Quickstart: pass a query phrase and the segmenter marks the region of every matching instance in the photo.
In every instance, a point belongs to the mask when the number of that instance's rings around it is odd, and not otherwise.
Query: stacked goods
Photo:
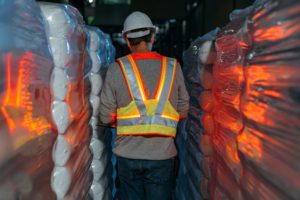
[[[199,58],[199,62],[203,63],[203,67],[200,74],[201,84],[204,90],[200,95],[199,100],[201,108],[203,111],[203,115],[201,119],[201,123],[204,130],[203,134],[200,139],[199,144],[201,150],[204,156],[201,164],[204,177],[201,181],[200,189],[203,199],[208,199],[209,195],[209,185],[212,176],[210,171],[210,167],[211,163],[213,150],[212,149],[211,139],[214,128],[212,121],[212,116],[214,107],[215,107],[213,99],[213,94],[212,92],[214,80],[213,75],[213,63],[216,58],[216,54],[214,46],[214,40],[216,36],[217,32],[215,31],[211,33],[211,38],[208,38],[204,41],[198,54]]]
[[[207,110],[211,109],[209,103],[211,97],[212,99],[211,90],[211,86],[207,81],[207,85],[203,85],[203,78],[206,79],[212,83],[212,78],[206,77],[205,78],[200,74],[205,73],[211,73],[211,65],[214,61],[213,56],[211,53],[212,45],[212,41],[218,31],[218,28],[210,33],[196,40],[187,51],[185,51],[183,56],[184,62],[183,73],[185,74],[187,87],[190,95],[190,108],[187,119],[185,123],[185,129],[182,133],[186,135],[186,142],[179,146],[179,152],[183,157],[180,158],[181,167],[178,180],[179,184],[177,187],[177,196],[180,195],[179,199],[200,199],[203,197],[200,193],[201,181],[203,180],[202,165],[202,161],[204,157],[203,153],[200,149],[199,141],[203,134],[203,127],[199,120],[203,117],[203,106],[205,106]],[[207,99],[207,105],[201,104],[200,103],[201,98]],[[182,149],[186,149],[186,153],[181,153]],[[201,97],[198,97],[200,93]],[[182,145],[186,145],[183,148]]]
[[[51,104],[50,85],[50,77],[53,66],[52,56],[49,50],[45,31],[43,18],[40,10],[37,4],[31,0],[11,0],[7,1],[0,1],[0,113],[0,200],[29,199],[37,200],[40,199],[54,199],[55,195],[52,191],[50,186],[51,174],[53,167],[53,163],[51,155],[52,148],[57,134],[52,123],[50,110]]]
[[[44,3],[41,3],[40,6],[47,23],[47,34],[53,56],[54,64],[54,69],[52,73],[51,81],[53,100],[51,108],[52,110],[52,117],[59,134],[53,148],[53,159],[55,166],[52,173],[51,186],[58,199],[86,199],[90,188],[91,178],[89,171],[91,160],[91,155],[89,146],[91,135],[91,129],[89,123],[91,114],[88,96],[88,86],[84,78],[84,72],[88,57],[86,54],[86,37],[84,23],[81,15],[76,9],[68,5]],[[98,90],[98,88],[91,88],[93,89]]]
[[[91,166],[91,170],[93,174],[93,179],[92,184],[90,190],[90,196],[94,199],[111,199],[111,194],[109,182],[110,177],[108,171],[109,170],[108,166],[109,160],[108,151],[105,146],[111,144],[106,144],[105,135],[99,129],[98,118],[99,112],[100,98],[99,96],[102,85],[102,78],[100,74],[101,68],[103,68],[108,61],[107,54],[106,42],[106,38],[104,34],[98,28],[94,27],[87,26],[86,29],[87,34],[89,37],[87,48],[89,55],[92,59],[92,66],[90,71],[88,75],[90,80],[91,86],[90,102],[92,106],[92,111],[91,126],[93,130],[93,136],[90,144],[90,148],[93,154],[93,158]]]
[[[238,184],[241,178],[242,168],[238,154],[237,138],[243,127],[243,118],[240,109],[240,100],[244,82],[243,65],[245,56],[249,48],[247,38],[243,38],[243,35],[245,27],[246,16],[251,9],[246,9],[245,12],[240,12],[238,18],[237,16],[226,26],[221,30],[216,39],[215,44],[217,54],[217,58],[213,68],[214,83],[213,84],[213,97],[214,108],[212,113],[213,125],[213,131],[211,135],[211,140],[214,153],[211,162],[211,170],[212,178],[210,186],[210,195],[212,199],[217,199],[221,196],[225,199],[241,199],[242,194]]]
[[[300,1],[296,0],[268,0],[257,5],[255,10],[249,15],[248,28],[248,34],[252,45],[250,51],[247,53],[244,68],[244,72],[246,80],[245,91],[241,99],[241,108],[246,126],[239,136],[237,141],[242,165],[243,169],[242,178],[240,182],[243,193],[247,199],[299,199],[300,193],[299,172],[300,168],[299,145],[300,139],[299,135],[300,131],[300,35]]]
[[[214,67],[214,79],[213,90],[215,107],[213,113],[213,132],[211,140],[213,145],[213,156],[211,168],[212,180],[210,187],[210,199],[299,199],[300,194],[299,175],[299,168],[300,160],[298,155],[299,149],[300,113],[299,107],[300,81],[299,55],[300,39],[300,33],[298,25],[300,21],[300,2],[296,0],[281,1],[277,0],[256,1],[252,8],[248,9],[246,13],[240,13],[240,17],[236,18],[221,31],[216,40],[217,58]]]

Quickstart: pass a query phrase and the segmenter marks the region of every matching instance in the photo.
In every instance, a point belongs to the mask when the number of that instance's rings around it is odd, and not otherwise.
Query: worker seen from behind
[[[120,185],[120,196],[121,200],[167,200],[171,199],[172,191],[175,181],[174,158],[177,154],[174,139],[176,135],[176,129],[179,119],[185,117],[189,107],[189,97],[185,87],[183,75],[179,64],[176,59],[167,57],[151,51],[155,38],[156,28],[152,23],[151,19],[145,14],[140,12],[134,12],[125,19],[123,35],[131,52],[132,53],[119,59],[109,67],[101,94],[101,104],[100,119],[103,124],[116,124],[117,135],[113,151],[117,158],[117,162]]]

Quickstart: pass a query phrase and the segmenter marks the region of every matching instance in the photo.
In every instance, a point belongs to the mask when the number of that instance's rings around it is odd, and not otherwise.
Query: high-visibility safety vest
[[[125,107],[121,107],[117,109],[117,136],[153,136],[176,137],[176,132],[177,124],[179,120],[179,114],[169,101],[170,96],[172,92],[176,71],[177,62],[176,59],[164,57],[163,55],[162,59],[161,76],[158,84],[158,88],[154,99],[147,99],[142,78],[136,63],[132,56],[128,54],[128,56],[121,58],[117,60],[120,66],[132,101]]]

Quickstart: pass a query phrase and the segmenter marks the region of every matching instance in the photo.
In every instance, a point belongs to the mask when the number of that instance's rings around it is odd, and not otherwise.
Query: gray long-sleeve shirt
[[[113,151],[117,156],[134,159],[157,160],[162,160],[171,158],[177,155],[177,151],[174,143],[174,139],[169,137],[155,137],[133,136],[118,136],[115,142],[115,146]],[[118,63],[113,63],[108,69],[101,94],[101,100],[100,121],[104,124],[111,124],[115,118],[117,108],[127,106],[131,101],[123,75]],[[136,62],[145,85],[147,96],[153,99],[159,79],[160,75],[161,59],[156,58],[160,55],[153,52],[132,54],[138,56],[149,57],[145,59],[137,59]],[[189,97],[185,87],[183,75],[179,64],[178,62],[173,89],[170,99],[170,102],[180,115],[181,117],[185,117],[188,111],[189,105]]]

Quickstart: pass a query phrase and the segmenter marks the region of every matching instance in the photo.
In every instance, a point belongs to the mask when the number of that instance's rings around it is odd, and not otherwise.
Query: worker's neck
[[[134,46],[131,47],[131,52],[133,53],[137,53],[150,52],[151,50],[148,45],[148,44],[143,42],[138,45]]]

